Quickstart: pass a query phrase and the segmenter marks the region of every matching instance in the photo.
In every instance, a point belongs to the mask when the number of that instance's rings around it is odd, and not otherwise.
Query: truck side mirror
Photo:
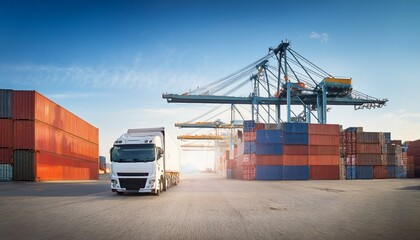
[[[163,149],[159,147],[158,150],[158,158],[156,159],[160,159],[163,155],[164,151]]]

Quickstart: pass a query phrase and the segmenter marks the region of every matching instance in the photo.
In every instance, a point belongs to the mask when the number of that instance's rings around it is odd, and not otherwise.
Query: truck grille
[[[146,178],[142,179],[136,178],[137,179],[131,178],[119,178],[119,180],[121,188],[125,188],[128,190],[139,190],[140,188],[144,188],[147,180]]]
[[[148,176],[148,175],[147,171],[146,173],[138,173],[122,172],[118,172],[117,175],[120,176]]]

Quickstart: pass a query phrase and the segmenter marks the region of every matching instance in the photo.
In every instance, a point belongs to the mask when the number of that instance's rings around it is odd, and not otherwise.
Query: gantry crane
[[[281,42],[276,48],[269,48],[268,54],[247,66],[227,76],[208,85],[183,94],[163,94],[162,96],[169,103],[195,103],[228,104],[234,105],[241,104],[252,105],[252,120],[278,123],[282,122],[281,115],[281,105],[287,106],[287,122],[299,121],[304,122],[311,122],[312,116],[320,123],[327,123],[327,105],[345,105],[354,106],[354,110],[366,108],[379,108],[385,105],[388,100],[375,98],[352,89],[352,78],[338,78],[331,75],[289,47],[290,43],[286,40]],[[235,96],[231,94],[244,88],[251,81],[253,90],[248,96]],[[291,106],[299,106],[304,107],[296,115]],[[274,59],[276,66],[270,65],[270,60]],[[222,90],[226,91],[220,94]]]

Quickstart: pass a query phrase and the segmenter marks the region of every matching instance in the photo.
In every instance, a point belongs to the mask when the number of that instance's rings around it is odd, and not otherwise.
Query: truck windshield
[[[154,144],[144,144],[140,145],[126,145],[114,146],[111,153],[111,161],[114,162],[151,162],[155,160],[155,151]]]

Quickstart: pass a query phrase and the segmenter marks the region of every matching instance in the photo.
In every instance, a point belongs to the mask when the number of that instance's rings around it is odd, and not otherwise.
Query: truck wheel
[[[162,185],[163,185],[161,189],[162,191],[166,191],[168,187],[166,178],[163,178],[161,181]]]

